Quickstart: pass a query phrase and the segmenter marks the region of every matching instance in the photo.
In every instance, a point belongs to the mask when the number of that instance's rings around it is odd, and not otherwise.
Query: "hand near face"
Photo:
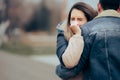
[[[81,31],[80,26],[86,23],[87,21],[87,19],[83,11],[77,9],[73,9],[71,13],[70,22],[70,27],[71,31],[75,34],[81,34]]]
[[[70,27],[71,31],[75,34],[81,35],[81,31],[79,25],[75,22],[71,24]]]

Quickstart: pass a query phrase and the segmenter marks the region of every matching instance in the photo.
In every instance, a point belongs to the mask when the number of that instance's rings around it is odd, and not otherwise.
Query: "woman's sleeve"
[[[61,78],[66,80],[70,78],[75,77],[77,74],[78,76],[78,73],[82,70],[83,66],[84,65],[81,65],[82,67],[77,66],[80,64],[78,64],[82,53],[83,51],[84,44],[83,37],[79,35],[74,35],[69,41],[68,46],[66,46],[66,48],[61,56],[63,57],[61,58],[63,61],[64,65],[61,65],[61,64],[56,67],[56,74]],[[69,66],[71,67],[69,68],[67,68],[68,65]],[[67,61],[64,60],[65,58],[66,60]],[[67,66],[65,65],[67,64]]]
[[[80,35],[73,35],[70,39],[68,45],[68,46],[62,56],[62,59],[64,64],[66,68],[71,68],[75,67],[78,63],[80,58],[83,51],[84,45],[83,37]]]
[[[83,34],[84,38],[85,43],[84,41],[85,44],[84,45],[84,49],[81,56],[79,61],[77,65],[75,67],[71,68],[66,68],[65,66],[61,65],[61,64],[56,67],[56,74],[63,79],[65,79],[65,80],[75,76],[79,74],[78,73],[82,71],[82,70],[86,68],[86,67],[89,63],[88,59],[89,60],[90,47],[91,39],[89,36],[90,35],[86,35],[90,32],[86,29],[84,29],[85,31],[84,36]]]
[[[68,42],[65,38],[63,32],[59,32],[57,38],[57,52],[56,52],[58,57],[61,64],[56,67],[56,74],[63,79],[68,79],[75,76],[79,73],[79,70],[77,66],[75,66],[79,61],[81,55],[84,45],[83,37],[80,35],[75,35],[72,37],[71,38],[69,41],[69,44]],[[69,61],[70,61],[72,57],[73,61],[73,64],[72,64],[71,68],[67,68],[63,65],[65,64],[66,66],[64,59],[65,58]],[[77,63],[74,64],[74,62],[75,62]],[[76,58],[77,56],[77,60]],[[67,61],[66,62],[67,64]]]
[[[63,32],[59,32],[57,38],[57,52],[56,52],[58,57],[61,64],[66,66],[66,68],[71,68],[77,65],[79,61],[81,54],[83,50],[84,44],[83,37],[80,35],[73,35],[69,41],[69,44],[68,42],[65,38]]]
[[[68,43],[64,36],[64,33],[63,32],[59,32],[57,36],[57,46],[56,53],[61,64],[64,65],[62,58],[62,56],[66,49],[68,45]]]
[[[66,80],[76,76],[77,74],[78,76],[79,70],[77,67],[71,68],[69,69],[64,66],[60,64],[61,65],[57,65],[56,68],[56,73],[61,79]]]

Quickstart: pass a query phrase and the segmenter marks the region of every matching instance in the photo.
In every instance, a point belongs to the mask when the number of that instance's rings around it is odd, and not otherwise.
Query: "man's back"
[[[119,59],[120,53],[120,21],[120,17],[117,17],[113,15],[109,16],[105,15],[104,16],[100,16],[87,24],[86,25],[82,27],[83,32],[83,36],[85,40],[85,48],[83,54],[83,56],[87,54],[90,57],[86,59],[88,60],[88,63],[87,68],[88,66],[87,77],[85,73],[85,80],[114,80],[118,80],[120,79],[119,74],[120,76],[120,57]],[[106,11],[109,12],[109,11],[110,10]]]

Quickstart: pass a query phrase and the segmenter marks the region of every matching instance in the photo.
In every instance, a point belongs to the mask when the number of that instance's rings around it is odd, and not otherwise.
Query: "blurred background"
[[[0,67],[0,80],[59,80],[59,79],[55,74],[55,66],[60,63],[59,62],[56,55],[56,45],[57,33],[56,28],[57,24],[66,19],[68,12],[72,5],[76,2],[81,1],[85,2],[89,4],[95,9],[97,10],[96,3],[97,5],[98,0],[0,0],[0,65],[2,65],[2,67]]]

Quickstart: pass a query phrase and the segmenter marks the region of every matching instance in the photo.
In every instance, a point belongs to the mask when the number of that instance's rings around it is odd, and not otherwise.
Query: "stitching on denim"
[[[110,80],[112,80],[112,78],[110,68],[110,63],[108,59],[109,59],[108,51],[107,46],[107,36],[106,31],[104,31],[105,33],[105,51],[107,58],[107,64],[109,72],[110,78]]]

